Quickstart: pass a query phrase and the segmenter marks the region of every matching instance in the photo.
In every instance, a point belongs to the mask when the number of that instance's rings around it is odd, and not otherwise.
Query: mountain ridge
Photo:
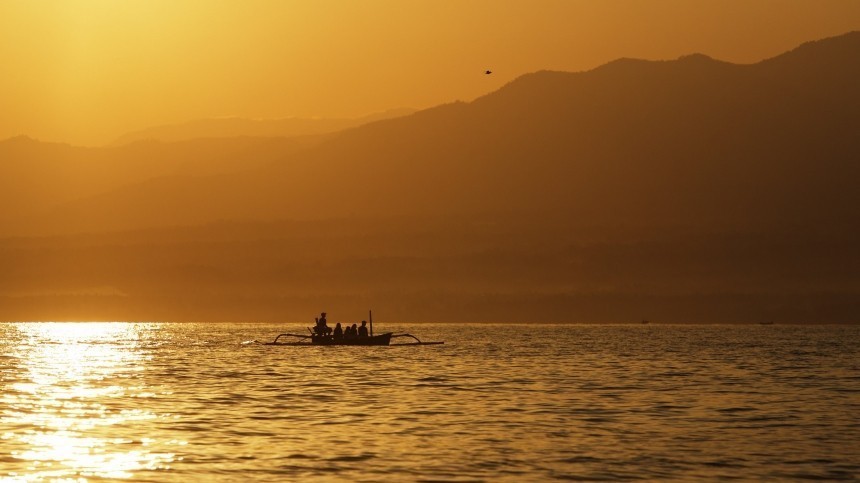
[[[643,317],[662,322],[856,322],[860,307],[860,194],[855,186],[860,174],[860,89],[860,35],[813,44],[756,64],[734,65],[699,56],[666,61],[620,61],[581,73],[538,72],[524,76],[472,102],[457,102],[308,139],[276,138],[199,139],[178,143],[143,142],[114,148],[57,148],[68,155],[45,160],[33,153],[38,143],[22,139],[0,144],[0,214],[18,214],[17,223],[0,227],[0,320],[280,320],[326,309],[334,313],[354,313],[382,303],[391,320],[639,322]]]
[[[269,161],[258,171],[191,180],[184,190],[220,193],[218,200],[205,200],[225,210],[217,217],[302,218],[341,216],[355,211],[372,215],[525,210],[559,210],[592,220],[612,215],[621,223],[643,218],[666,222],[751,226],[773,220],[788,224],[795,215],[814,222],[816,212],[829,211],[836,202],[827,182],[843,191],[856,170],[848,161],[858,150],[849,133],[858,127],[854,114],[860,103],[853,86],[860,57],[860,33],[853,32],[842,37],[807,43],[782,55],[753,64],[731,64],[696,55],[669,61],[614,61],[589,71],[571,73],[546,71],[527,74],[472,102],[453,102],[402,117],[343,130],[310,147]],[[102,205],[118,209],[109,194],[61,209],[67,227],[77,219],[95,219]],[[163,217],[167,224],[208,223],[202,206],[177,208]],[[138,198],[122,201],[134,215],[146,201],[142,191]],[[825,162],[813,173],[810,159],[823,153]],[[186,201],[189,196],[165,188],[164,194]],[[128,216],[119,224],[128,229],[136,216]],[[151,223],[163,215],[152,211],[145,217]],[[808,207],[798,202],[798,194],[813,201]],[[810,75],[809,61],[817,66],[815,77]],[[843,217],[851,210],[835,207]]]

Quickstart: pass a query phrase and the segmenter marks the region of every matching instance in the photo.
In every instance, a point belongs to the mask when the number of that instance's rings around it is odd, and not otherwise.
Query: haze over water
[[[0,479],[10,481],[130,479],[136,481],[528,481],[560,479],[690,479],[699,478],[852,479],[860,475],[860,423],[860,326],[484,325],[384,325],[376,329],[411,332],[426,340],[445,340],[446,345],[418,347],[276,347],[260,345],[282,331],[301,332],[304,326],[273,324],[82,323],[4,323],[0,329]]]

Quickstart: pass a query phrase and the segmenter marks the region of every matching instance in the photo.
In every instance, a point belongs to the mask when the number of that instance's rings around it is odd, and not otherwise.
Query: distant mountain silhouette
[[[403,108],[390,110],[357,118],[321,118],[247,119],[237,117],[195,120],[179,124],[157,126],[125,134],[110,144],[116,146],[142,140],[152,140],[166,142],[182,141],[199,138],[217,138],[243,136],[262,137],[289,137],[314,135],[330,133],[380,120],[404,116],[413,113],[414,109]]]
[[[242,137],[218,139],[193,140],[171,143],[144,141],[111,148],[80,147],[57,143],[45,143],[23,136],[0,141],[0,234],[4,232],[2,221],[14,218],[20,219],[57,209],[66,203],[91,197],[156,178],[174,176],[188,177],[232,173],[253,169],[319,143],[323,136],[309,136],[294,138],[258,138]]]
[[[358,213],[373,216],[505,212],[564,215],[576,224],[658,224],[730,229],[775,225],[856,227],[860,194],[854,185],[860,171],[860,115],[860,32],[809,43],[783,55],[751,65],[733,65],[696,54],[673,61],[618,60],[586,73],[540,72],[522,76],[497,91],[469,103],[455,103],[340,132],[309,149],[301,150],[257,170],[187,179],[164,178],[61,206],[53,217],[38,223],[64,231],[207,223],[219,219],[309,219]]]
[[[80,148],[16,138],[0,144],[0,320],[282,320],[319,312],[357,313],[381,303],[391,320],[524,321],[641,321],[681,322],[698,321],[856,322],[860,307],[860,190],[855,189],[860,173],[860,33],[807,43],[783,55],[751,65],[735,65],[696,54],[669,61],[618,60],[590,71],[575,73],[542,71],[526,75],[471,103],[457,102],[324,135],[289,138],[231,137],[172,142],[137,142],[109,148]]]

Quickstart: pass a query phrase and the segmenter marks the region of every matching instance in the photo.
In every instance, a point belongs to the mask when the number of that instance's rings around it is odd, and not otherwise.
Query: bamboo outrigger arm
[[[413,335],[406,333],[402,334],[395,334],[391,336],[392,338],[403,337],[409,337],[415,340],[417,342],[412,342],[397,344],[389,344],[392,345],[437,345],[444,344],[444,341],[434,342],[423,342],[419,339]]]
[[[310,336],[294,334],[284,333],[283,334],[279,334],[274,340],[271,344],[276,344],[279,338],[283,337],[284,336],[301,338],[302,339],[308,339],[312,337]]]

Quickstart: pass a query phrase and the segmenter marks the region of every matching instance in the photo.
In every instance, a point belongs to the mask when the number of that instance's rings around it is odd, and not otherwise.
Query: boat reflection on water
[[[17,338],[2,367],[2,392],[0,398],[0,445],[4,448],[3,477],[36,480],[48,479],[131,478],[136,471],[166,469],[176,458],[175,453],[163,451],[165,444],[148,438],[142,439],[132,431],[136,422],[154,419],[159,416],[146,408],[146,398],[151,397],[143,381],[146,355],[139,348],[139,332],[157,324],[103,323],[22,323],[14,325],[5,337]]]

